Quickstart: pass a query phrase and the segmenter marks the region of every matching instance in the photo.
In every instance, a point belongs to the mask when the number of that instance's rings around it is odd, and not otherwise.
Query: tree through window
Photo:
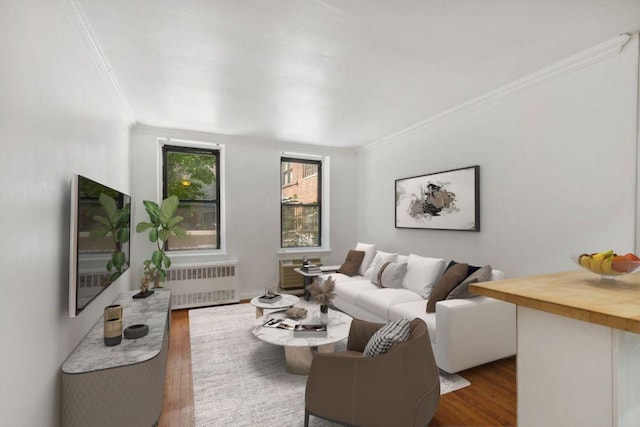
[[[180,203],[176,214],[185,218],[181,225],[187,232],[187,238],[169,237],[166,250],[220,249],[220,216],[219,195],[220,191],[219,172],[219,150],[163,145],[163,199],[172,195],[178,196]]]

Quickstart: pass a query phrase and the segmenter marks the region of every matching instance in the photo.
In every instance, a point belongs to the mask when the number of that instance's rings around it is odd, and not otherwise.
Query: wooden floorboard
[[[433,427],[476,426],[516,426],[516,357],[511,357],[467,370],[458,373],[471,382],[470,386],[442,396],[435,416],[429,425]],[[171,314],[170,342],[162,413],[158,427],[194,427],[194,416],[192,375],[188,310],[174,310]]]

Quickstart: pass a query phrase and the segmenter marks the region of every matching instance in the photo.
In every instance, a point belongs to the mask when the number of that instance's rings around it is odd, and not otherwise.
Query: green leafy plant
[[[128,203],[121,208],[118,208],[115,199],[103,193],[99,194],[99,203],[106,215],[94,215],[93,218],[99,225],[90,231],[90,238],[101,239],[110,234],[112,237],[114,245],[114,251],[106,267],[109,272],[113,272],[108,280],[110,283],[117,279],[128,266],[130,262],[126,259],[126,255],[122,250],[123,245],[129,241],[130,235],[130,204]]]
[[[175,196],[170,196],[162,201],[160,205],[152,201],[144,200],[143,204],[149,216],[150,222],[142,221],[136,225],[136,231],[140,233],[148,231],[149,241],[156,243],[157,247],[153,252],[150,259],[144,261],[144,273],[143,282],[146,278],[154,281],[154,287],[158,287],[160,281],[166,281],[167,275],[166,271],[171,265],[171,261],[165,252],[165,243],[172,234],[178,237],[186,237],[186,231],[177,225],[185,218],[175,214],[179,204],[179,199]]]

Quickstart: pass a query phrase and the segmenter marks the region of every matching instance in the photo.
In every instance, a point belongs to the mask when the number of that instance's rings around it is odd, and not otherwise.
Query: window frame
[[[324,163],[323,159],[314,159],[302,157],[297,157],[283,154],[280,158],[280,251],[287,251],[319,250],[324,248],[323,224],[324,222],[324,205],[323,200],[325,184],[323,180],[323,171]],[[317,245],[311,246],[283,246],[284,242],[284,231],[283,227],[284,221],[284,206],[297,206],[306,207],[317,206],[318,218],[318,238]],[[313,204],[291,203],[287,203],[283,201],[282,192],[285,187],[290,187],[297,184],[299,180],[309,179],[311,177],[317,177],[317,202]],[[298,163],[302,164],[302,168],[300,176],[297,181],[290,180],[285,183],[285,172],[282,165],[286,163]],[[317,166],[317,174],[305,175],[305,165],[311,165]]]
[[[167,139],[161,143],[161,187],[162,201],[168,196],[167,153],[171,152],[210,155],[215,156],[216,160],[215,165],[215,186],[216,196],[215,200],[209,201],[180,199],[180,203],[185,202],[196,204],[208,204],[213,203],[216,207],[216,248],[176,249],[171,249],[166,241],[165,244],[165,250],[174,254],[181,253],[210,252],[219,252],[223,251],[224,239],[223,213],[222,176],[222,162],[223,156],[222,147],[217,144],[212,144],[189,142],[181,142]]]

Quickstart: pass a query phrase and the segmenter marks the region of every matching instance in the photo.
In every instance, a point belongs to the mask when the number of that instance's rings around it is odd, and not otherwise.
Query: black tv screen
[[[131,211],[130,196],[124,193],[80,175],[75,175],[72,180],[71,190],[70,263],[69,298],[69,315],[74,318],[103,291],[118,279],[129,268],[130,250],[130,233]]]

